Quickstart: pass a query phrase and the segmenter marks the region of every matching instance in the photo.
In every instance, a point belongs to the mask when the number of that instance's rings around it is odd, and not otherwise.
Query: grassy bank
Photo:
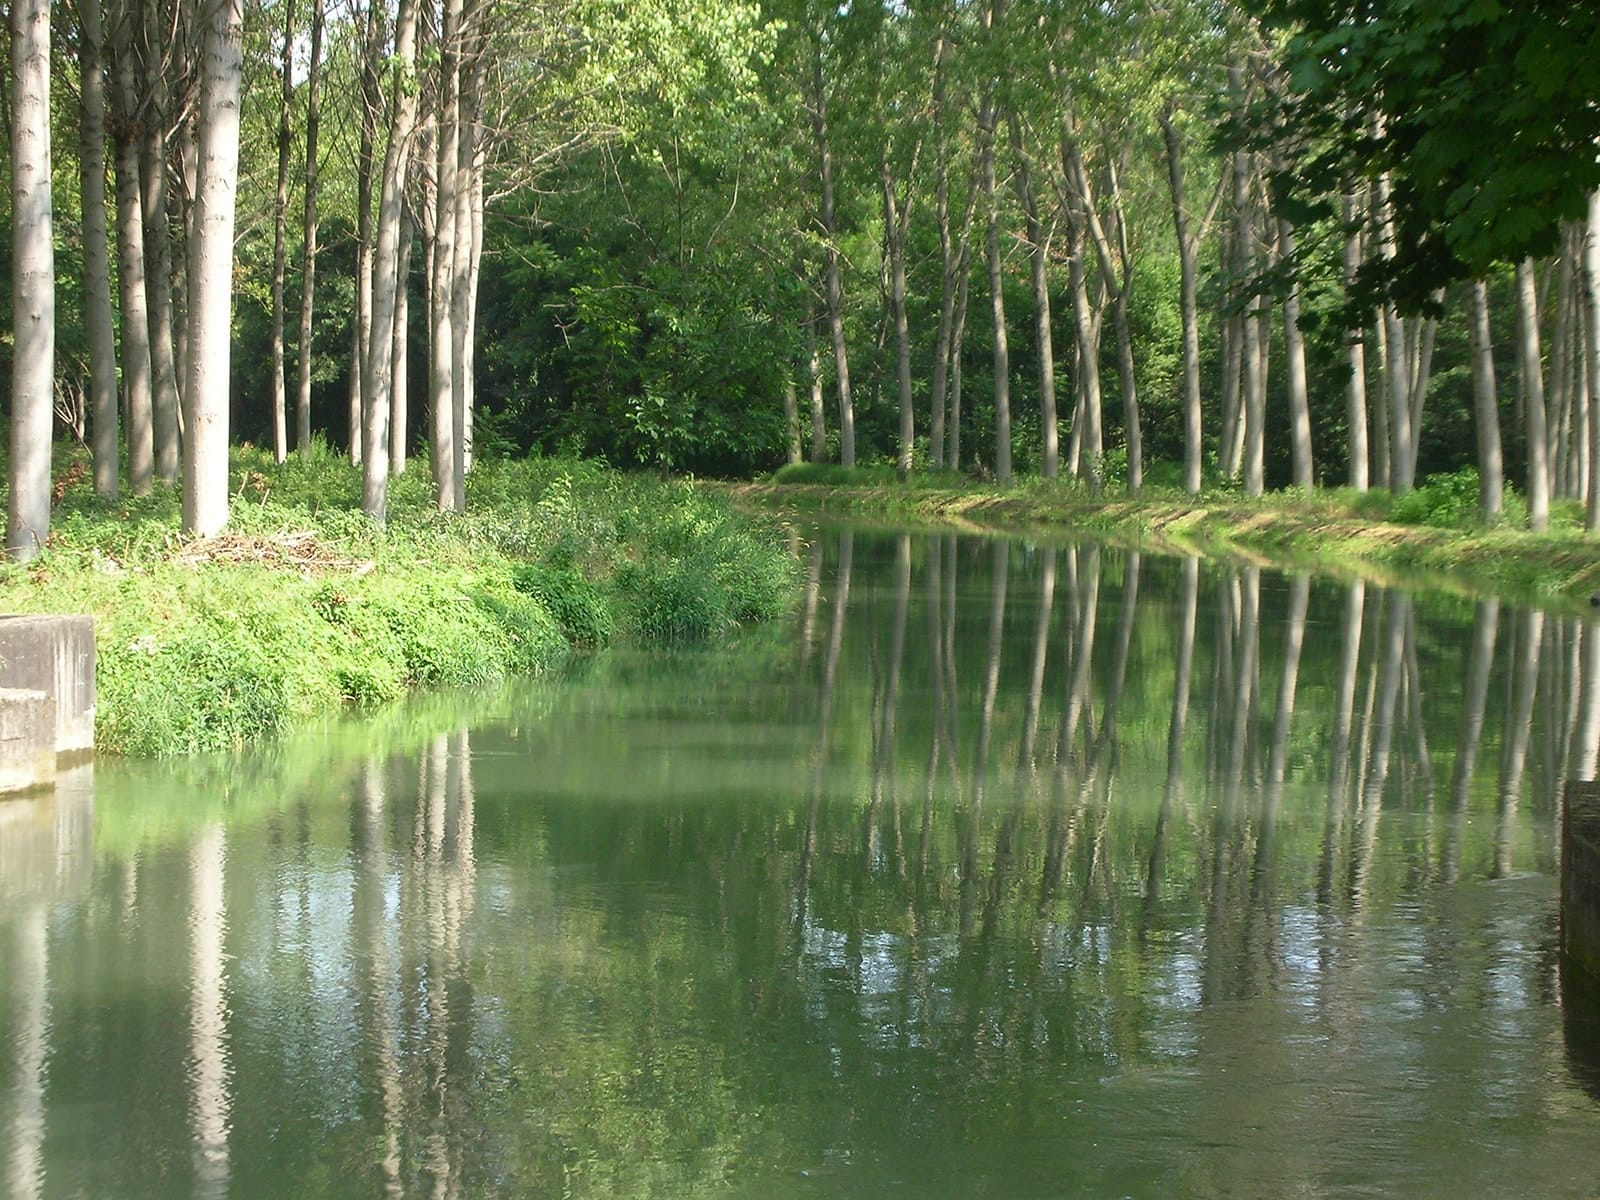
[[[393,481],[388,527],[380,529],[359,513],[359,473],[328,451],[278,467],[256,451],[235,457],[233,511],[227,535],[204,542],[180,537],[176,491],[105,505],[68,466],[48,548],[31,565],[0,567],[0,611],[92,612],[97,626],[98,748],[119,754],[168,755],[223,748],[279,733],[304,718],[345,703],[378,704],[414,687],[479,685],[511,674],[546,670],[574,652],[622,637],[670,640],[704,637],[781,612],[792,596],[794,567],[773,525],[737,515],[725,501],[682,484],[622,475],[599,465],[568,460],[478,464],[471,478],[467,516],[444,516],[433,510],[425,469]]]
[[[1136,499],[1111,494],[1095,499],[1076,483],[1032,479],[1007,488],[962,484],[945,477],[915,477],[905,485],[885,481],[873,474],[814,468],[780,474],[776,483],[734,485],[730,492],[738,503],[798,514],[997,531],[1052,530],[1091,534],[1124,544],[1193,553],[1243,556],[1272,564],[1355,573],[1392,583],[1494,594],[1546,603],[1587,606],[1600,588],[1600,538],[1582,533],[1580,508],[1573,502],[1554,505],[1550,531],[1535,535],[1515,526],[1526,517],[1519,498],[1508,493],[1505,522],[1486,528],[1476,518],[1476,477],[1469,471],[1437,479],[1405,496],[1335,489],[1310,493],[1282,492],[1251,501],[1225,492],[1194,497],[1152,488]]]

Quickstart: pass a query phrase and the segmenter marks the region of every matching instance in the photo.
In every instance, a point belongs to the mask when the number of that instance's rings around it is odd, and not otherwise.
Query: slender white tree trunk
[[[109,11],[112,54],[115,125],[113,133],[118,252],[118,293],[121,321],[121,348],[129,486],[135,496],[147,495],[153,488],[154,464],[151,364],[141,205],[139,152],[134,115],[137,105],[130,0],[112,1]]]
[[[819,231],[824,240],[826,304],[834,359],[839,411],[840,461],[845,468],[855,466],[854,411],[844,324],[842,281],[835,225],[835,205],[832,149],[827,120],[826,83],[823,72],[820,40],[814,53],[812,106],[813,130],[819,162],[820,197]]]
[[[1600,413],[1594,410],[1595,397],[1600,394],[1600,191],[1590,196],[1584,246],[1588,390],[1590,406],[1589,431],[1592,445],[1589,494],[1586,498],[1586,529],[1592,533],[1600,529]]]
[[[233,243],[239,155],[240,101],[242,86],[242,0],[207,0],[199,100],[198,169],[189,293],[189,378],[185,389],[187,438],[184,477],[183,520],[186,531],[205,536],[217,534],[227,522],[228,509],[229,388]]]
[[[1281,255],[1290,264],[1291,282],[1283,307],[1293,480],[1297,487],[1310,491],[1315,485],[1305,347],[1300,321],[1301,313],[1300,284],[1294,258],[1296,249],[1293,228],[1288,221],[1280,220],[1278,224]]]
[[[390,472],[394,477],[403,474],[407,466],[409,406],[409,285],[415,228],[409,210],[402,206],[392,345],[391,413],[389,443]]]
[[[906,229],[903,211],[898,200],[896,183],[886,148],[880,161],[880,180],[883,202],[884,234],[889,260],[889,291],[890,315],[895,334],[897,387],[899,406],[899,443],[897,459],[897,474],[902,481],[909,475],[913,465],[915,434],[909,325],[907,311],[907,278],[905,256]]]
[[[280,464],[286,460],[288,447],[287,424],[287,389],[285,351],[285,278],[287,262],[287,223],[293,94],[292,70],[295,29],[295,1],[286,0],[281,54],[279,123],[277,134],[277,182],[274,201],[274,253],[271,297],[272,413],[274,458]]]
[[[1039,376],[1041,433],[1041,474],[1048,479],[1059,476],[1059,426],[1051,308],[1048,281],[1048,247],[1030,171],[1030,163],[1020,121],[1013,115],[1010,122],[1016,165],[1014,183],[1025,224],[1033,295]]]
[[[1538,301],[1532,260],[1524,258],[1516,266],[1518,306],[1518,343],[1520,368],[1524,392],[1525,426],[1527,449],[1527,486],[1530,529],[1536,532],[1547,529],[1550,497],[1547,430],[1542,358],[1538,321]]]
[[[459,145],[459,47],[462,0],[446,0],[440,37],[440,83],[436,90],[435,174],[436,178],[432,277],[430,283],[430,402],[433,414],[433,454],[438,507],[442,512],[457,511],[460,430],[454,388],[452,303],[456,231],[455,224]]]
[[[1496,521],[1502,513],[1504,476],[1502,447],[1492,341],[1486,282],[1480,279],[1470,284],[1472,371],[1480,489],[1480,512],[1486,522]]]
[[[51,34],[49,0],[13,0],[10,12],[11,54],[11,163],[13,362],[11,389],[10,490],[6,550],[12,558],[25,562],[36,556],[49,532],[55,336],[55,301],[51,172],[50,86]]]
[[[995,142],[997,134],[997,105],[992,90],[981,105],[978,119],[981,183],[985,206],[986,226],[985,244],[992,318],[992,352],[995,419],[995,479],[1003,485],[1010,482],[1012,473],[1009,353],[1000,240],[999,198],[997,192]],[[1003,11],[1003,0],[992,0],[986,24],[992,27]]]
[[[386,519],[387,490],[397,297],[401,279],[400,271],[403,188],[409,161],[418,100],[412,76],[416,57],[417,0],[402,0],[397,17],[391,88],[391,123],[383,167],[373,267],[372,324],[363,371],[362,393],[365,407],[362,511],[380,523]]]
[[[152,417],[156,477],[166,484],[178,481],[180,450],[179,384],[174,337],[174,303],[172,282],[171,217],[168,200],[167,123],[171,118],[166,71],[174,55],[174,42],[155,0],[146,0],[142,7],[144,37],[145,107],[142,122],[141,159],[146,291],[148,306],[152,376]]]
[[[79,55],[81,115],[80,170],[82,204],[85,313],[90,355],[90,402],[95,491],[100,497],[115,498],[119,487],[119,459],[117,373],[106,216],[105,91],[102,0],[78,0],[81,30]]]
[[[1370,485],[1370,457],[1368,435],[1368,404],[1364,331],[1357,329],[1346,332],[1346,350],[1350,376],[1347,386],[1347,434],[1349,454],[1349,484],[1358,492],[1367,491]],[[1347,289],[1353,284],[1362,253],[1359,233],[1351,232],[1344,241],[1344,278]],[[1353,192],[1347,190],[1342,199],[1342,217],[1347,227],[1353,227],[1358,209],[1358,199]]]
[[[296,445],[303,458],[311,455],[311,398],[314,300],[319,218],[318,209],[321,51],[324,26],[324,0],[313,0],[309,66],[306,84],[305,155],[305,186],[303,228],[302,286],[300,300],[297,350]]]

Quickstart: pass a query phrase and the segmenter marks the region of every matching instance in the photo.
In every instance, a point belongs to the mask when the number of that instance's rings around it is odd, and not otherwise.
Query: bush
[[[1390,519],[1396,523],[1468,530],[1481,526],[1483,521],[1479,503],[1480,478],[1476,467],[1467,466],[1455,472],[1429,476],[1423,484],[1407,494],[1394,498],[1390,510]],[[1501,523],[1525,524],[1527,508],[1521,498],[1508,488],[1503,493]]]

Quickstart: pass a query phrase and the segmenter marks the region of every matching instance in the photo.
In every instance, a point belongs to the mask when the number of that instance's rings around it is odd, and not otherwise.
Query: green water
[[[621,654],[491,695],[437,698],[232,761],[157,767],[103,762],[64,781],[55,799],[0,804],[0,1195],[19,1197],[636,1197],[1589,1197],[1600,1194],[1597,1009],[1560,969],[1561,780],[1593,777],[1600,736],[1600,627],[1501,607],[1099,550],[855,533],[803,543],[808,592],[791,621],[727,647],[670,654]]]

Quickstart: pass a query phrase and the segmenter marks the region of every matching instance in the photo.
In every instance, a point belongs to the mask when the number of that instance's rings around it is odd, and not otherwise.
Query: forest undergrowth
[[[464,687],[556,667],[575,653],[617,640],[672,641],[705,638],[782,613],[795,595],[796,565],[775,522],[734,512],[728,501],[683,483],[623,474],[596,462],[560,458],[479,462],[470,477],[468,514],[438,514],[425,468],[392,479],[389,521],[381,528],[360,513],[360,474],[340,456],[321,447],[279,466],[263,451],[235,451],[230,475],[234,496],[227,533],[205,541],[180,535],[178,490],[159,486],[151,496],[99,501],[75,456],[58,464],[54,525],[44,552],[29,564],[0,566],[0,611],[91,613],[97,621],[97,748],[106,752],[156,757],[223,749],[270,737],[343,704],[380,705],[416,687]]]

